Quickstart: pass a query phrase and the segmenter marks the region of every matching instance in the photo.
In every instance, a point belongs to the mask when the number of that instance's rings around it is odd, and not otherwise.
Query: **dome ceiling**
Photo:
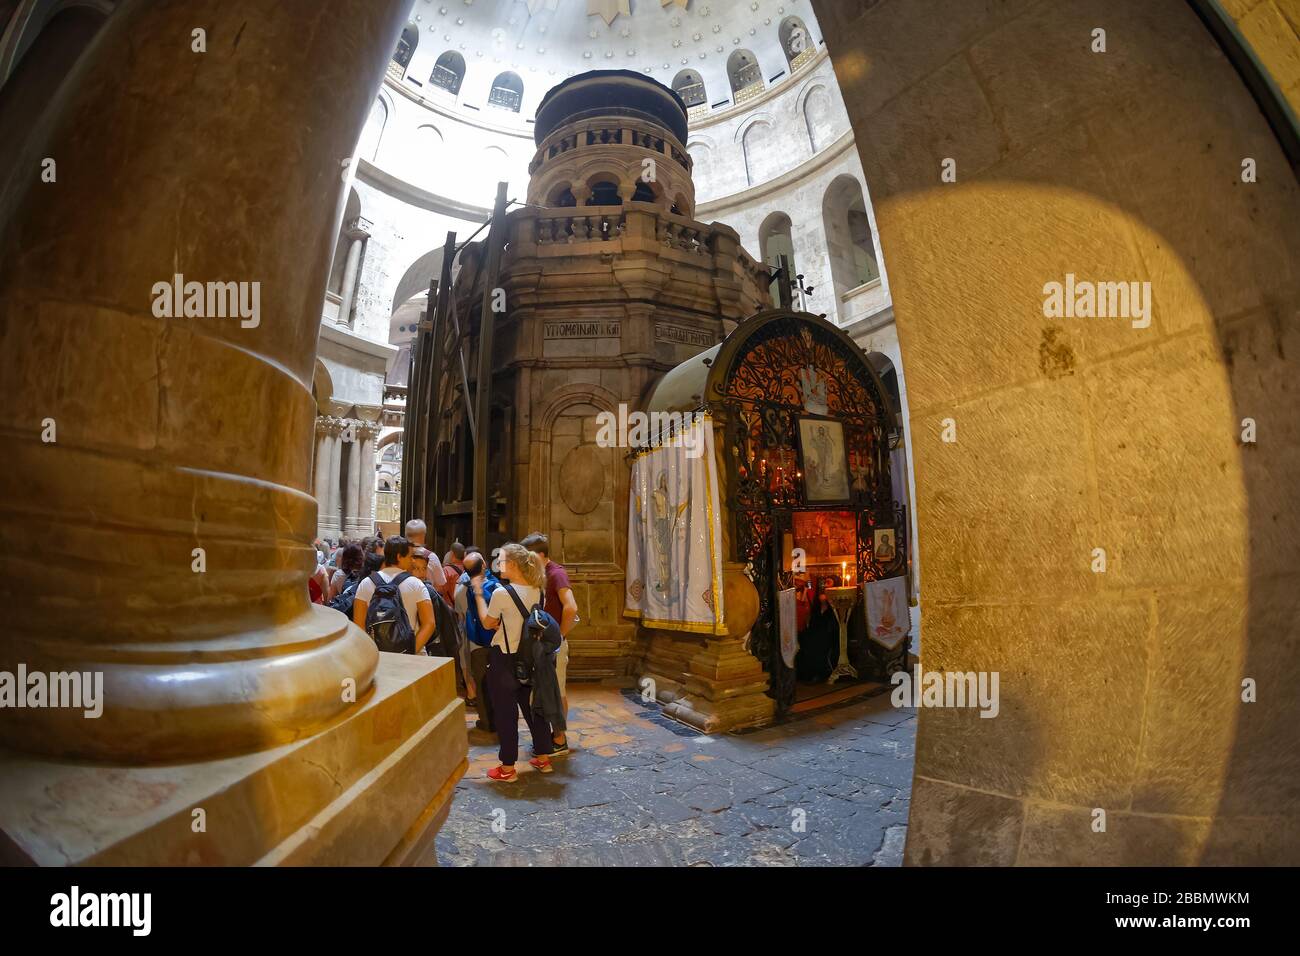
[[[728,63],[735,51],[751,52],[765,82],[789,72],[789,57],[780,28],[792,16],[806,26],[809,46],[820,47],[821,35],[808,0],[416,0],[410,19],[420,30],[419,46],[461,53],[470,71],[480,64],[518,71],[527,79],[529,75],[559,79],[594,69],[631,69],[651,76],[668,86],[682,70],[693,70],[703,79],[710,104],[731,99]],[[789,23],[784,40],[789,46]]]

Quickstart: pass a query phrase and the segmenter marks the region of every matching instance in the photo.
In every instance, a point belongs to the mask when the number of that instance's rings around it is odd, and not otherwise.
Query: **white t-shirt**
[[[517,652],[522,634],[523,618],[510,595],[506,589],[504,585],[497,588],[492,594],[487,607],[488,616],[500,619],[501,623],[494,634],[491,645],[510,653]],[[540,599],[541,593],[538,588],[514,583],[513,587],[526,610],[530,610]],[[509,646],[506,645],[505,636],[509,635]]]
[[[417,610],[418,603],[431,601],[423,583],[412,574],[398,587],[412,631],[418,633],[420,626]],[[368,575],[360,582],[355,595],[355,600],[369,604],[375,592],[375,585]],[[390,582],[402,573],[401,568],[392,567],[382,569],[378,572],[384,580]]]

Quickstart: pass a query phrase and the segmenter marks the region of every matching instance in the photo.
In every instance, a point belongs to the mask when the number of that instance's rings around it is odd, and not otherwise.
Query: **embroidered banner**
[[[788,668],[795,669],[798,649],[798,637],[796,592],[794,588],[778,591],[778,604],[780,628],[780,643],[782,659]]]
[[[646,627],[714,634],[726,634],[723,603],[720,504],[711,416],[703,415],[693,418],[682,433],[676,434],[652,450],[642,453],[633,463],[629,497],[629,536],[625,602],[625,615],[639,618]]]
[[[908,636],[910,629],[910,614],[907,603],[906,581],[902,576],[868,582],[865,589],[867,610],[868,633],[871,639],[891,652]]]

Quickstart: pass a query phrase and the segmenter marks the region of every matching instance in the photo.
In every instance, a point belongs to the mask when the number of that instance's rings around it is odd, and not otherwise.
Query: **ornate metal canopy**
[[[900,575],[908,567],[905,505],[892,499],[888,437],[896,415],[888,391],[864,353],[842,330],[817,315],[777,309],[755,315],[738,326],[723,343],[673,369],[660,382],[648,402],[649,412],[708,409],[724,432],[721,448],[730,553],[723,558],[744,563],[760,595],[760,614],[751,636],[751,647],[772,676],[771,692],[782,709],[794,701],[794,673],[781,659],[775,616],[776,593],[790,584],[789,557],[784,552],[796,512],[850,512],[856,525],[854,583]],[[877,650],[858,643],[850,651],[859,655],[858,669],[881,674],[898,662],[878,657]],[[873,531],[878,527],[894,529],[898,544],[889,554],[874,555]],[[834,449],[841,463],[836,476],[827,474],[818,447]]]

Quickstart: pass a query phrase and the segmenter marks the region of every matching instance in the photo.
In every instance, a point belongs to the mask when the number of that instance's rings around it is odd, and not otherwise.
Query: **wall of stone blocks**
[[[1300,0],[1220,0],[1221,6],[1232,17],[1241,33],[1289,103],[1293,112],[1300,115]]]
[[[921,710],[907,858],[911,864],[1063,864],[1294,863],[1300,856],[1296,824],[1300,658],[1300,512],[1294,494],[1300,434],[1294,414],[1300,357],[1300,192],[1277,142],[1238,76],[1188,5],[1180,0],[886,0],[864,4],[817,3],[871,188],[908,377],[920,532],[926,559],[926,670],[993,670],[1001,674],[1001,713],[992,721],[962,710]],[[1150,282],[1154,307],[1147,329],[1123,319],[1047,319],[1043,286],[1069,273],[1088,280]],[[1241,182],[1242,157],[1258,160],[1259,182]],[[939,181],[944,158],[956,159],[958,182]],[[1106,29],[1108,53],[1091,52],[1092,31]],[[1244,418],[1257,422],[1258,442],[1242,443]],[[1246,678],[1259,682],[1257,703],[1241,700]],[[1106,573],[1092,571],[1095,548],[1106,551]],[[957,425],[956,443],[940,440],[947,418]],[[1093,832],[1096,809],[1106,810],[1107,830]]]

